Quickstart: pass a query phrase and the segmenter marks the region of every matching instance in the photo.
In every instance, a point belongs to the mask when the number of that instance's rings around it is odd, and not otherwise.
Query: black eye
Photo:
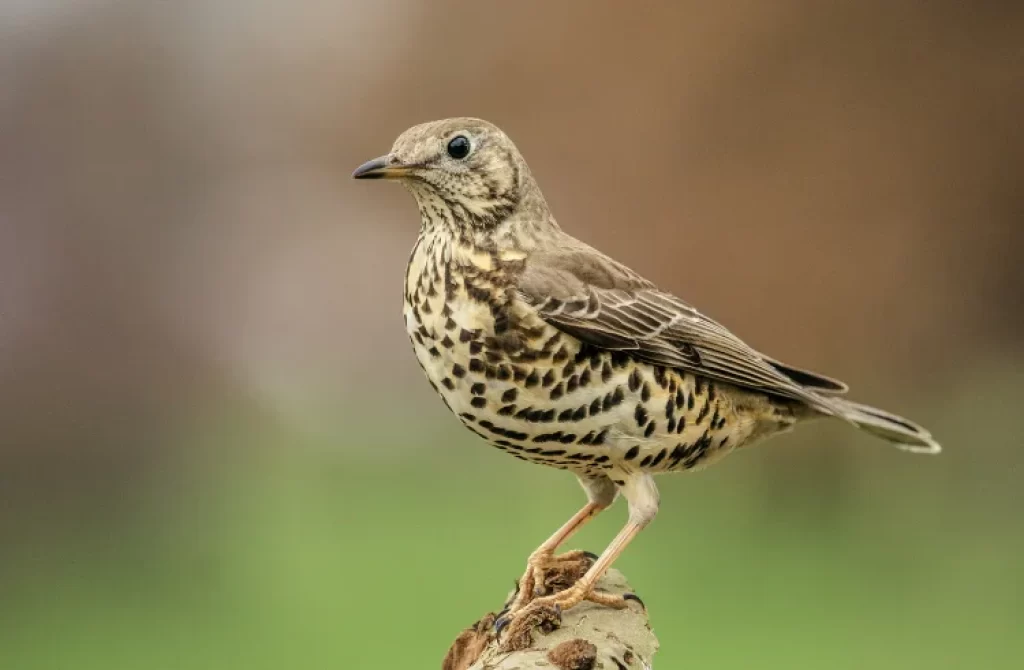
[[[450,140],[447,146],[447,153],[453,158],[459,160],[464,159],[470,152],[471,147],[469,139],[465,136],[459,135]]]

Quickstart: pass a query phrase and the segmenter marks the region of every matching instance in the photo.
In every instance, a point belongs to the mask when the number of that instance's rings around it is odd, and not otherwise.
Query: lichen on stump
[[[532,639],[519,641],[514,645],[519,651],[503,651],[493,629],[495,614],[489,613],[460,634],[450,648],[442,666],[443,670],[528,670],[542,668],[546,670],[588,670],[600,668],[611,670],[650,670],[659,643],[651,630],[646,610],[639,603],[633,602],[625,609],[616,609],[585,602],[563,613],[560,625],[551,621],[541,621],[539,627],[532,630]],[[631,593],[632,589],[620,571],[612,569],[597,583],[598,590],[616,594]],[[510,646],[503,636],[504,648]]]

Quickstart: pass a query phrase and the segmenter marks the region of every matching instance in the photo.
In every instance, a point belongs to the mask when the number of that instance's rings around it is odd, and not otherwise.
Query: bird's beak
[[[355,179],[399,179],[410,174],[412,166],[408,166],[397,164],[389,164],[390,156],[383,156],[378,158],[368,161],[357,168],[351,176]]]

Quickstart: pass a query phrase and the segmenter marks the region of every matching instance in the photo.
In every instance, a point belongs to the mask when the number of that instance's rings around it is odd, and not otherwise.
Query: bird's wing
[[[532,252],[519,280],[519,294],[550,324],[590,345],[607,350],[624,351],[637,358],[654,364],[682,369],[713,379],[773,395],[800,400],[822,411],[829,412],[828,400],[818,394],[843,393],[846,387],[841,382],[785,365],[764,356],[743,342],[724,327],[676,297],[660,290],[628,268],[570,237],[553,250]]]

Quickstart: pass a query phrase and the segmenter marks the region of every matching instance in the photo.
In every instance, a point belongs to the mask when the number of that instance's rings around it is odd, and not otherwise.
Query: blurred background
[[[508,458],[460,427],[420,376],[401,319],[401,276],[419,224],[411,198],[398,186],[349,180],[353,167],[388,150],[400,131],[422,121],[465,114],[492,119],[517,140],[564,229],[625,261],[776,357],[848,380],[856,396],[928,424],[947,449],[940,458],[911,457],[838,425],[813,425],[696,475],[661,478],[663,512],[618,563],[649,606],[664,668],[1005,668],[1024,655],[1024,461],[1019,404],[1024,393],[1024,8],[1016,2],[830,1],[478,3],[430,2],[4,0],[0,2],[0,668],[432,668],[461,629],[499,605],[530,551],[583,502],[573,477]],[[599,552],[624,520],[621,505],[587,528],[573,545]]]

